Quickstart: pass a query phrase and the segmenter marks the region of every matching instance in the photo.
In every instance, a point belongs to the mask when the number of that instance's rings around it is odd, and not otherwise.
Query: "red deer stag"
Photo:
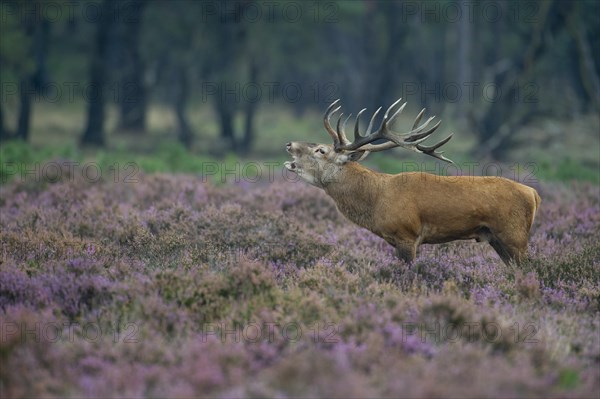
[[[513,262],[519,264],[526,256],[529,233],[541,200],[535,189],[505,178],[497,177],[455,176],[447,177],[418,172],[410,172],[393,175],[375,172],[359,164],[369,153],[401,147],[448,162],[452,162],[436,150],[450,140],[452,135],[431,146],[421,144],[439,127],[440,122],[427,129],[433,117],[419,125],[425,109],[418,114],[411,130],[405,133],[390,131],[390,126],[407,104],[401,105],[390,117],[390,112],[401,100],[395,101],[384,114],[380,127],[373,133],[372,128],[380,107],[373,115],[364,136],[359,132],[359,119],[365,108],[357,114],[354,129],[354,142],[348,140],[344,129],[350,116],[343,121],[341,113],[335,130],[329,120],[340,108],[337,100],[328,107],[324,117],[324,127],[333,140],[333,144],[294,142],[287,143],[286,148],[293,158],[293,162],[286,162],[285,167],[306,182],[324,190],[335,202],[339,211],[354,223],[369,230],[395,247],[398,257],[409,263],[414,260],[418,245],[471,239],[488,242],[506,264]],[[372,144],[378,140],[385,140],[381,143]]]

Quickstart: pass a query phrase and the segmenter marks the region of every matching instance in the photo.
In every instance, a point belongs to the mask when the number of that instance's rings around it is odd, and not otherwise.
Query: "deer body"
[[[358,131],[360,111],[356,119],[353,143],[347,139],[340,117],[337,124],[337,131],[331,127],[329,120],[337,101],[328,108],[324,120],[325,128],[333,139],[334,145],[297,142],[287,143],[287,150],[294,158],[294,162],[286,162],[286,168],[296,173],[306,182],[322,189],[335,201],[339,211],[356,224],[369,230],[395,247],[399,257],[408,262],[414,260],[418,245],[444,243],[449,241],[474,239],[480,242],[488,242],[505,263],[513,262],[520,263],[526,256],[529,233],[541,200],[534,188],[500,177],[453,176],[447,177],[418,172],[402,173],[394,175],[379,173],[362,166],[358,162],[371,152],[380,151],[400,146],[449,162],[437,149],[449,140],[451,136],[432,146],[421,145],[440,123],[425,131],[426,127],[433,118],[418,126],[424,110],[417,116],[413,128],[407,133],[396,133],[389,130],[389,126],[406,104],[402,105],[392,116],[388,117],[390,111],[400,100],[388,108],[378,131],[371,133],[373,122],[379,110],[373,115],[365,136],[361,136]],[[370,144],[379,139],[389,140],[381,144]]]
[[[479,242],[489,242],[505,262],[512,260],[519,262],[525,257],[530,230],[540,199],[534,189],[504,178],[461,176],[447,177],[415,172],[392,175],[374,172],[355,162],[349,162],[335,181],[325,184],[323,189],[335,202],[339,211],[351,221],[381,237],[396,248],[398,256],[408,262],[413,261],[419,244],[436,244],[459,240],[475,239]]]

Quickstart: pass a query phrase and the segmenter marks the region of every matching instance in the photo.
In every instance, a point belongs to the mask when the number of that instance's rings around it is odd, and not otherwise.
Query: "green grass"
[[[577,371],[570,369],[562,369],[559,375],[559,385],[564,389],[573,389],[578,385],[579,381],[579,375]]]
[[[569,157],[566,157],[555,162],[552,162],[547,160],[539,163],[538,175],[541,179],[548,180],[568,181],[573,180],[581,180],[599,183],[600,172],[597,166],[585,165]]]
[[[151,107],[148,117],[148,131],[142,136],[116,131],[117,112],[113,106],[108,107],[106,127],[108,145],[102,149],[79,148],[78,141],[84,122],[84,107],[80,104],[35,104],[30,143],[11,141],[0,144],[0,183],[4,183],[21,174],[21,170],[53,160],[67,160],[80,163],[95,162],[103,171],[116,164],[123,165],[134,163],[144,172],[205,174],[209,163],[218,163],[222,169],[235,168],[236,162],[252,161],[275,162],[281,166],[288,157],[283,149],[286,141],[328,142],[322,127],[321,113],[310,111],[298,117],[287,110],[264,104],[258,113],[256,123],[256,141],[249,156],[242,158],[230,153],[219,139],[216,118],[208,104],[196,104],[193,108],[194,112],[188,112],[195,135],[194,146],[188,150],[176,141],[176,124],[171,110],[161,106]],[[600,183],[600,160],[589,147],[598,147],[598,138],[593,135],[584,135],[562,144],[560,137],[552,140],[556,143],[543,148],[538,143],[552,139],[544,136],[544,120],[537,126],[520,129],[519,137],[530,134],[535,142],[528,143],[526,136],[509,155],[509,159],[502,165],[504,176],[515,177],[516,170],[507,170],[517,164],[519,176],[526,177],[531,173],[529,180],[571,181],[576,180]],[[367,166],[388,173],[422,170],[442,175],[456,172],[453,166],[434,162],[431,158],[401,149],[396,149],[385,153],[373,154],[364,162]],[[484,160],[471,172],[464,163],[474,161],[472,154],[476,141],[473,134],[458,132],[453,139],[444,147],[447,155],[463,168],[463,173],[473,172],[477,175],[496,173],[494,168],[486,169]],[[594,130],[598,117],[589,117],[585,128],[578,124],[577,129]],[[439,137],[456,130],[450,122],[440,129]],[[13,129],[15,112],[8,113],[8,128]],[[398,122],[398,128],[410,125],[410,116]],[[240,131],[243,121],[242,116],[238,115],[234,123]],[[565,122],[564,129],[570,129],[569,122]]]

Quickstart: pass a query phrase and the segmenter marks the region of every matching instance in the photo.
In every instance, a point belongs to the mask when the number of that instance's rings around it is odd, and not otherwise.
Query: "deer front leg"
[[[412,263],[416,257],[416,246],[414,243],[406,242],[402,242],[395,245],[397,257],[403,260],[408,264]]]
[[[386,241],[396,248],[396,256],[400,259],[404,260],[407,264],[411,264],[416,257],[416,248],[417,246],[415,241],[403,240],[399,240],[395,237],[384,237]]]

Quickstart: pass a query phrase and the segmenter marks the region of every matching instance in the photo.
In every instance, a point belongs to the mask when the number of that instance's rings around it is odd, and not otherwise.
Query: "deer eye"
[[[320,147],[317,151],[321,153],[321,154],[325,154],[326,153],[325,149],[321,148]]]

